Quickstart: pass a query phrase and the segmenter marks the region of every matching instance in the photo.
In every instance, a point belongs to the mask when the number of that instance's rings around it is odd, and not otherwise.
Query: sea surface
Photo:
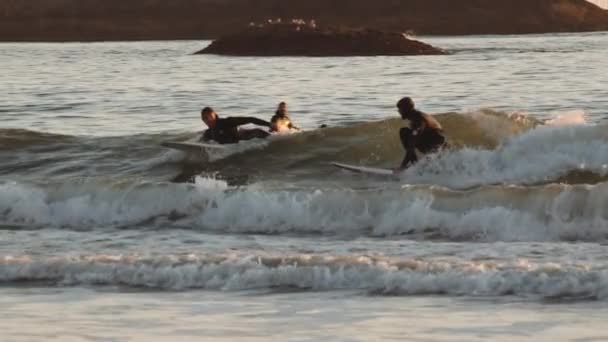
[[[452,53],[445,56],[326,58],[241,58],[192,54],[210,42],[198,41],[0,44],[0,341],[21,341],[316,340],[505,341],[605,341],[608,301],[608,32],[559,35],[419,37]],[[221,116],[255,116],[269,120],[279,101],[287,101],[292,119],[303,131],[235,145],[207,156],[163,148],[162,141],[194,141],[204,128],[199,115],[201,107],[212,105]],[[412,96],[420,109],[435,115],[443,125],[452,148],[425,159],[396,177],[366,176],[332,168],[330,161],[393,168],[404,158],[397,131],[406,124],[399,119],[394,104],[403,96]]]

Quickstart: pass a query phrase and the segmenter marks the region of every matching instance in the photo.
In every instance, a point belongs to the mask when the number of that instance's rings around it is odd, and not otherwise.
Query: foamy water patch
[[[540,127],[506,140],[500,147],[494,150],[487,150],[466,148],[444,152],[440,155],[426,158],[402,174],[401,179],[411,184],[437,184],[459,189],[491,184],[534,184],[550,182],[575,171],[587,171],[603,177],[608,176],[608,131],[605,126],[578,126]]]
[[[0,283],[8,284],[15,283],[42,282],[59,286],[105,285],[170,290],[200,289],[226,291],[289,289],[311,291],[359,290],[369,294],[408,295],[509,296],[518,296],[555,299],[564,298],[577,298],[605,300],[608,296],[608,272],[605,265],[545,263],[535,263],[525,259],[517,259],[505,262],[438,259],[393,259],[360,255],[348,256],[296,255],[289,256],[233,255],[199,255],[148,257],[111,255],[63,257],[40,259],[24,256],[5,256],[0,259]]]
[[[200,230],[236,233],[280,234],[284,233],[387,237],[399,236],[410,239],[435,239],[483,241],[516,241],[605,240],[608,236],[608,192],[605,184],[592,186],[498,187],[490,187],[467,191],[454,191],[442,188],[421,186],[408,186],[403,189],[356,191],[352,190],[268,191],[254,187],[232,188],[219,179],[197,177],[195,184],[147,183],[121,187],[96,187],[91,184],[46,188],[16,183],[0,184],[0,224],[33,227],[60,227],[72,229],[93,229],[103,227],[158,227],[166,229],[187,227]]]
[[[46,188],[14,182],[0,183],[0,217],[4,223],[26,225],[32,227],[50,226],[55,227],[67,227],[81,229],[89,229],[101,226],[127,226],[169,216],[173,214],[198,212],[206,207],[207,201],[215,193],[222,192],[228,187],[224,181],[198,177],[195,185],[166,183],[137,183],[120,187],[104,186],[95,183],[85,184],[68,184],[57,187]]]

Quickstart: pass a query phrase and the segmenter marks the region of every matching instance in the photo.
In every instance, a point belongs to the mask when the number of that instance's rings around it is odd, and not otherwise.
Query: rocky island
[[[446,54],[445,51],[422,42],[408,38],[404,33],[388,32],[363,28],[358,29],[346,28],[324,27],[318,26],[314,20],[306,21],[299,19],[285,21],[279,20],[270,20],[262,24],[251,23],[246,30],[219,38],[196,54],[212,54],[242,56],[309,56],[320,57],[343,56],[372,56],[437,55]]]
[[[251,21],[258,22],[270,18],[300,18],[313,19],[330,25],[352,27],[366,27],[383,31],[407,32],[412,31],[421,35],[500,34],[597,31],[608,30],[608,11],[584,0],[398,0],[390,1],[356,0],[131,0],[0,0],[0,41],[60,41],[214,39],[238,32]]]

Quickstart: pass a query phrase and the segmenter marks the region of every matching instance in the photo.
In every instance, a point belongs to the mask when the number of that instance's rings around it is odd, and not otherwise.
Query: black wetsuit
[[[255,138],[267,138],[270,134],[264,130],[258,129],[243,130],[239,131],[238,126],[249,124],[253,124],[270,127],[270,123],[264,120],[252,117],[229,117],[227,118],[218,118],[214,127],[206,130],[203,135],[201,140],[210,141],[208,140],[213,140],[221,144],[237,143],[241,140],[247,140]]]
[[[417,110],[412,110],[407,117],[411,124],[409,128],[405,127],[400,130],[400,138],[403,146],[406,151],[406,154],[400,168],[405,168],[419,161],[414,150],[417,149],[424,154],[438,151],[446,142],[441,126],[436,120],[428,115]]]

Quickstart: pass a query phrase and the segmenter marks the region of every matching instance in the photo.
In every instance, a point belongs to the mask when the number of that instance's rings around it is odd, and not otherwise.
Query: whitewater
[[[606,340],[601,328],[608,308],[608,75],[605,71],[608,34],[602,33],[515,36],[427,37],[423,39],[452,53],[446,56],[338,58],[243,58],[191,55],[209,42],[174,42],[1,44],[0,141],[0,291],[2,340],[266,340],[270,338],[304,340],[404,340]],[[203,160],[198,156],[160,147],[162,141],[196,140],[203,128],[198,113],[203,106],[213,106],[222,115],[256,116],[268,120],[278,102],[287,101],[292,119],[304,132],[234,145]],[[397,132],[405,125],[397,116],[395,103],[402,96],[412,96],[421,109],[434,115],[446,131],[451,148],[421,161],[395,178],[355,174],[332,167],[330,161],[390,168],[397,166],[403,156]]]

